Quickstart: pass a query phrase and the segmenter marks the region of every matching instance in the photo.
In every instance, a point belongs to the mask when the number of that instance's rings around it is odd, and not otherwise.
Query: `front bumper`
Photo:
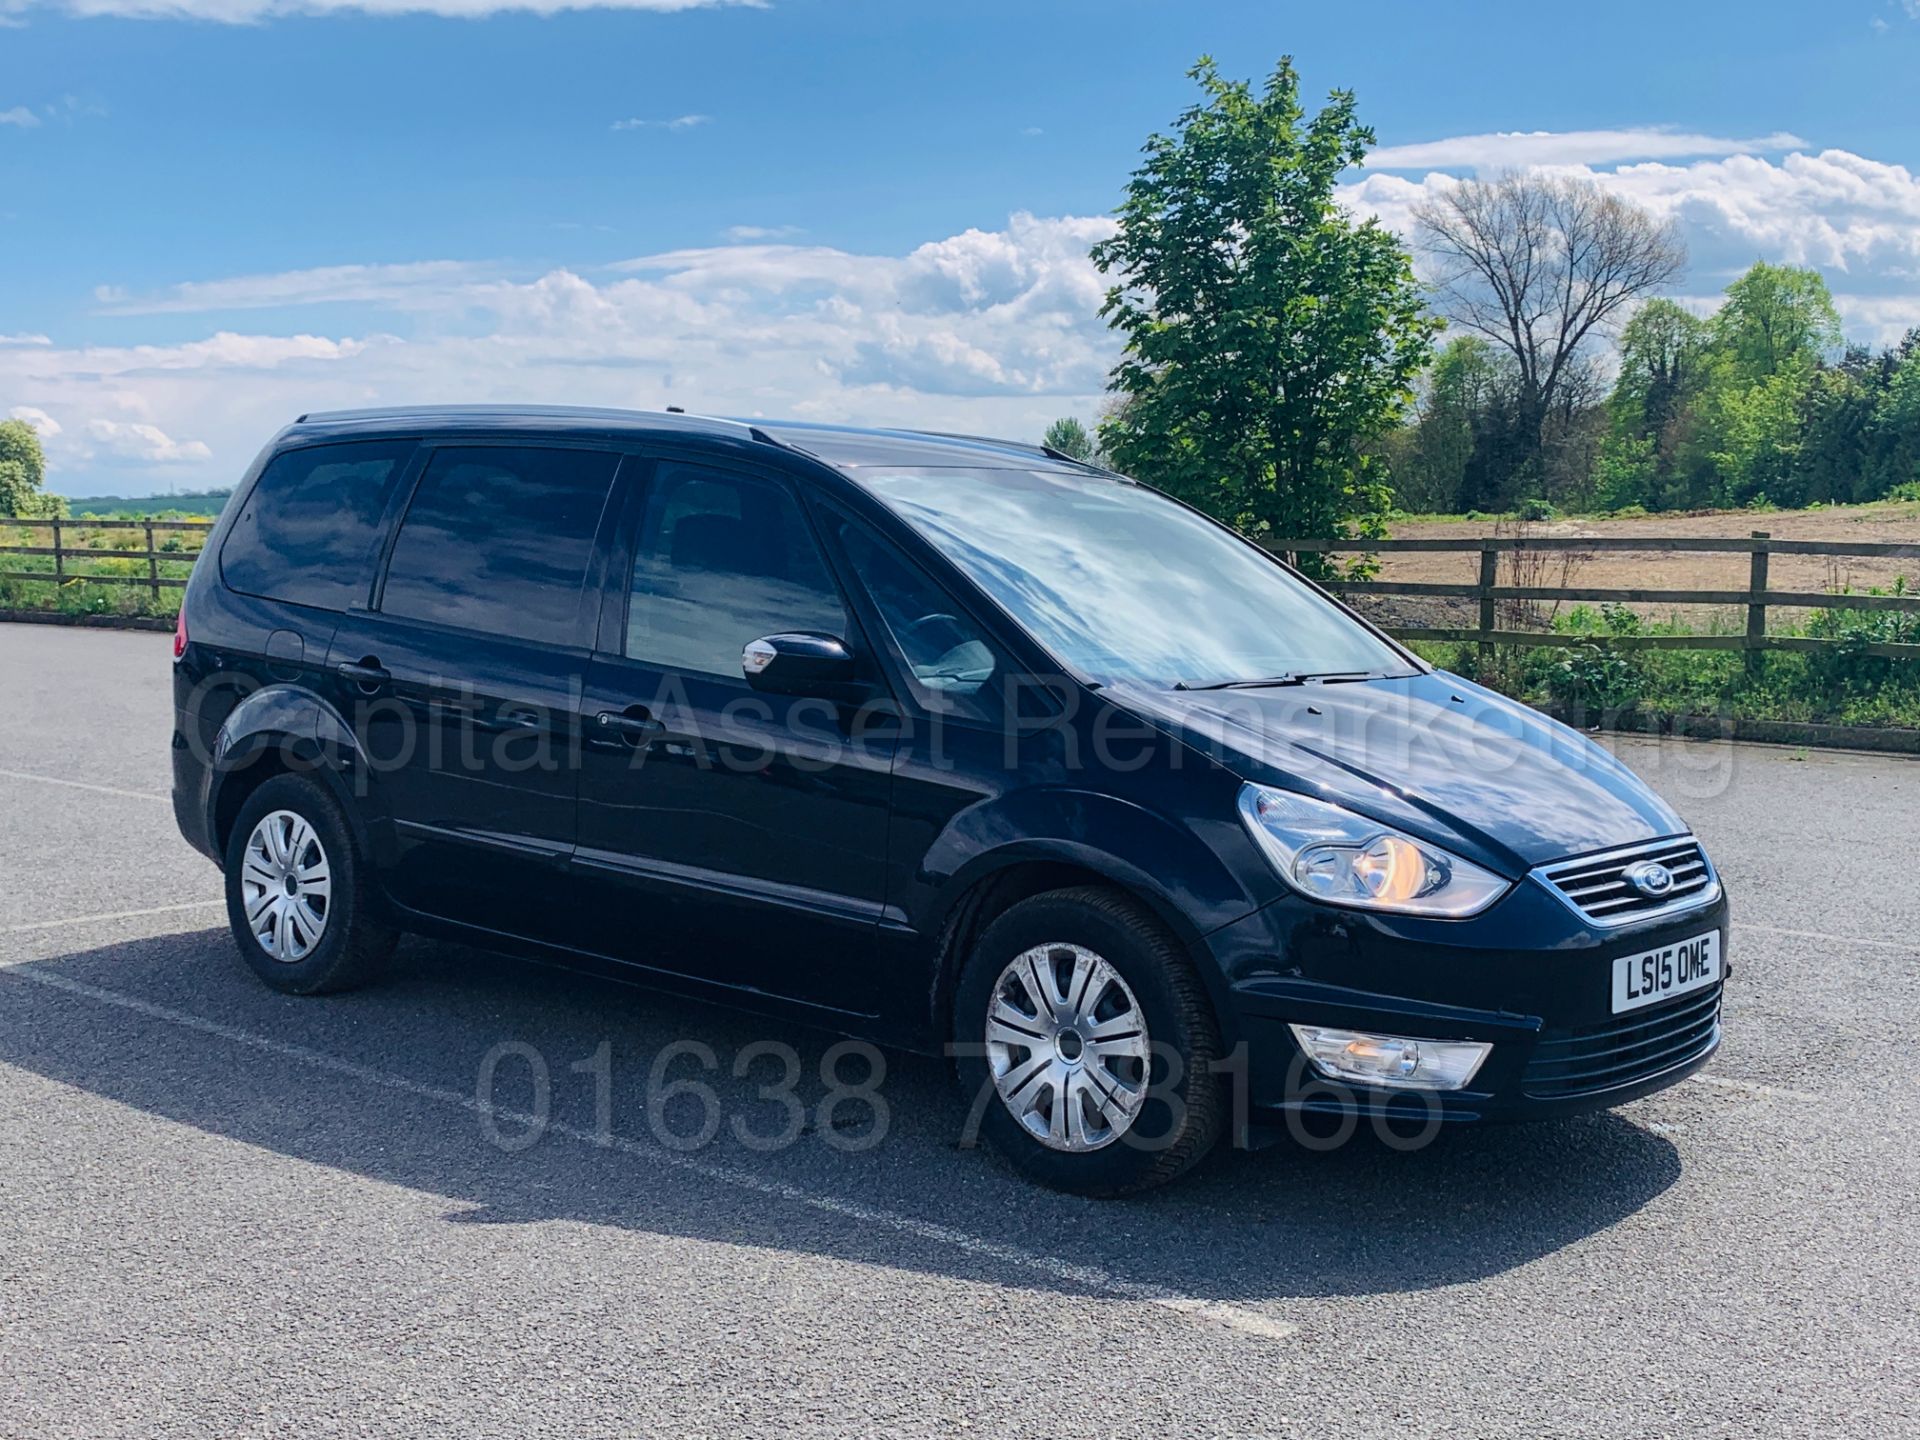
[[[1719,1046],[1729,910],[1724,894],[1708,904],[1640,926],[1594,928],[1539,884],[1529,879],[1482,916],[1466,921],[1437,921],[1336,910],[1289,897],[1213,934],[1207,941],[1226,984],[1229,1036],[1246,1044],[1247,1109],[1255,1118],[1293,1111],[1326,1111],[1456,1121],[1532,1119],[1612,1107],[1680,1081],[1704,1065]],[[1290,1022],[1425,1039],[1487,1041],[1494,1048],[1467,1088],[1451,1092],[1401,1090],[1326,1079],[1308,1064],[1288,1027]],[[1621,1015],[1611,1013],[1612,961],[1716,929],[1721,932],[1722,978],[1716,985]]]

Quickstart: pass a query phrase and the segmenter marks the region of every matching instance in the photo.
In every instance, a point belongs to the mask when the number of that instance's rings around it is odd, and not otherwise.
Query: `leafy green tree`
[[[1093,461],[1096,447],[1092,436],[1078,419],[1073,417],[1062,417],[1051,424],[1044,434],[1042,443],[1047,447],[1081,461]]]
[[[1602,509],[1618,509],[1633,504],[1656,510],[1686,501],[1676,472],[1696,402],[1712,373],[1709,325],[1671,300],[1653,299],[1643,304],[1621,332],[1619,373],[1607,403],[1608,427],[1593,474],[1595,503]]]
[[[1595,464],[1594,485],[1595,507],[1605,512],[1636,506],[1650,509],[1659,508],[1660,474],[1655,442],[1651,439],[1616,430],[1609,432],[1602,444]]]
[[[1810,436],[1829,447],[1845,436],[1848,380],[1823,370],[1824,356],[1840,344],[1840,327],[1826,284],[1816,270],[1757,263],[1726,288],[1726,301],[1708,323],[1697,395],[1684,414],[1683,439],[1664,453],[1665,502],[1683,504],[1742,505],[1763,497],[1774,503],[1795,504],[1806,500],[1811,475],[1832,470],[1828,457],[1806,449]],[[1809,429],[1814,415],[1830,423]],[[1820,486],[1832,488],[1830,473]]]
[[[1889,352],[1884,369],[1887,383],[1876,398],[1869,434],[1868,460],[1864,466],[1861,499],[1881,499],[1899,486],[1920,482],[1920,330],[1911,330],[1897,351]]]
[[[1788,484],[1767,498],[1783,506],[1803,506],[1810,502],[1847,503],[1876,498],[1886,489],[1881,473],[1882,433],[1878,421],[1894,369],[1892,351],[1877,357],[1863,347],[1849,347],[1839,364],[1815,370],[1801,398],[1799,462]]]
[[[1437,322],[1425,313],[1407,254],[1376,221],[1355,221],[1334,200],[1338,177],[1363,159],[1375,136],[1356,120],[1353,94],[1334,90],[1325,108],[1308,117],[1292,61],[1283,58],[1262,92],[1222,77],[1205,57],[1190,73],[1204,97],[1179,117],[1171,134],[1151,137],[1118,212],[1119,232],[1092,252],[1098,267],[1116,280],[1101,311],[1126,341],[1111,383],[1127,402],[1102,423],[1101,447],[1116,465],[1260,537],[1327,537],[1376,532],[1390,499],[1378,455],[1368,449],[1410,403],[1412,381],[1428,360]]]
[[[1715,351],[1728,362],[1736,379],[1748,383],[1764,381],[1791,369],[1810,369],[1841,342],[1840,324],[1827,285],[1817,269],[1779,266],[1758,262],[1726,289],[1726,302],[1713,318],[1711,329]]]
[[[1441,349],[1429,373],[1410,441],[1394,474],[1395,495],[1402,507],[1427,511],[1455,511],[1477,507],[1487,486],[1483,483],[1491,455],[1500,449],[1510,412],[1514,376],[1504,355],[1478,336],[1460,336]]]
[[[1704,396],[1697,446],[1717,478],[1715,493],[1705,497],[1708,503],[1740,506],[1762,497],[1772,500],[1786,492],[1801,460],[1801,414],[1804,398],[1814,379],[1811,369],[1789,368],[1750,384],[1741,384],[1738,369],[1722,367]]]
[[[1669,299],[1653,299],[1642,306],[1624,328],[1620,343],[1620,370],[1610,404],[1616,425],[1641,438],[1659,438],[1700,392],[1708,367],[1709,328],[1706,322]]]
[[[0,515],[34,518],[46,518],[64,513],[64,498],[43,493],[45,470],[44,455],[37,431],[25,420],[0,421]]]

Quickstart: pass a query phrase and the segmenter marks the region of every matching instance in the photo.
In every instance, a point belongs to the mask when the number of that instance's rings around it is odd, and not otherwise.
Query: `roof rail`
[[[812,453],[767,431],[758,425],[748,424],[747,426],[750,437],[755,441],[800,454],[812,455]]]
[[[960,440],[1039,456],[1084,467],[1105,474],[1115,473],[1093,462],[1080,459],[1043,443],[1033,443],[973,434],[915,429],[902,432],[936,438]]]

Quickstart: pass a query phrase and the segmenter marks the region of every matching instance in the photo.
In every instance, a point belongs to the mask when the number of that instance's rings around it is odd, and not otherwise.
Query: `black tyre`
[[[1049,1187],[1090,1196],[1113,1196],[1150,1189],[1176,1178],[1206,1155],[1223,1127],[1224,1103],[1216,1066],[1221,1046],[1217,1023],[1201,982],[1177,940],[1151,914],[1118,891],[1088,886],[1034,896],[1011,907],[987,928],[963,966],[954,998],[954,1038],[963,1093],[980,1108],[980,1133],[1024,1175]]]
[[[244,802],[228,840],[225,869],[229,922],[244,959],[265,984],[294,995],[332,993],[352,988],[369,980],[392,950],[397,933],[374,913],[364,862],[337,802],[318,780],[298,775],[282,775],[266,781]]]

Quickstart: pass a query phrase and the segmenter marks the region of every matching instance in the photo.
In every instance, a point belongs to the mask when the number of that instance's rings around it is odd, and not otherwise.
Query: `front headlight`
[[[1250,833],[1284,880],[1309,898],[1364,909],[1447,918],[1465,918],[1484,911],[1510,887],[1508,881],[1476,865],[1339,806],[1286,791],[1248,783],[1240,789],[1239,812]]]

